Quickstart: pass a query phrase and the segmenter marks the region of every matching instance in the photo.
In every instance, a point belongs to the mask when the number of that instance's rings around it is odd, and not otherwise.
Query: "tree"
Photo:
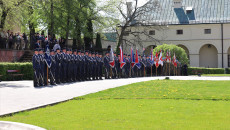
[[[158,52],[162,51],[163,53],[162,52],[163,57],[166,57],[167,51],[170,51],[171,52],[171,56],[173,59],[174,53],[175,53],[177,60],[183,64],[188,64],[189,62],[187,55],[184,49],[175,45],[171,44],[172,45],[166,44],[161,45],[157,46],[153,51],[153,54],[157,54],[155,53]]]
[[[97,33],[96,42],[95,50],[101,52],[102,50],[102,46],[100,33]]]

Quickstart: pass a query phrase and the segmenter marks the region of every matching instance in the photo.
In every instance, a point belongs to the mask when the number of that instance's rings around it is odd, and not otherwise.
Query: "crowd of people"
[[[55,36],[51,37],[50,34],[48,37],[43,34],[37,33],[36,33],[32,36],[31,37],[31,42],[29,42],[29,37],[24,33],[21,34],[20,32],[15,33],[9,30],[8,31],[4,31],[0,32],[0,49],[6,49],[23,50],[28,49],[32,50],[38,48],[45,48],[45,47],[48,43],[51,48],[52,48],[57,44],[61,47],[57,47],[59,48],[63,47],[62,48],[66,46],[65,43],[65,39],[62,38],[56,39]]]
[[[26,34],[25,33],[21,34],[20,32],[16,33],[12,32],[9,30],[7,31],[2,31],[0,34],[0,49],[9,49],[24,50],[28,44],[28,38]]]
[[[155,67],[150,59],[150,56],[142,56],[138,55],[138,64],[132,64],[132,60],[131,55],[124,54],[123,60],[121,60],[120,54],[112,53],[108,51],[103,58],[102,53],[93,52],[87,51],[75,50],[64,48],[61,50],[57,47],[56,51],[52,50],[50,52],[50,67],[47,63],[44,52],[44,49],[36,48],[33,58],[34,80],[34,87],[46,86],[50,83],[51,85],[55,85],[63,83],[78,82],[83,81],[98,80],[102,80],[104,76],[105,79],[128,78],[141,77],[161,75],[182,75],[182,69],[188,69],[178,63],[178,67],[174,67],[174,65],[165,61],[164,61],[166,65],[164,66]],[[111,56],[114,60],[114,64],[111,60]],[[183,75],[186,75],[185,70]]]

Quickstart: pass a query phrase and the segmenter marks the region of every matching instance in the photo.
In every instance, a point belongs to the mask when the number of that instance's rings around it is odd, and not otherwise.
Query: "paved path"
[[[30,81],[0,82],[0,116],[12,113],[18,112],[35,108],[52,104],[68,100],[76,97],[81,96],[88,94],[93,93],[111,88],[113,88],[133,83],[145,81],[161,79],[165,79],[165,77],[147,77],[145,78],[120,79],[105,80],[95,81],[81,82],[69,84],[63,84],[56,86],[52,86],[41,88],[35,88],[33,87],[33,83],[34,82]],[[230,80],[230,77],[170,77],[170,79],[177,80]]]

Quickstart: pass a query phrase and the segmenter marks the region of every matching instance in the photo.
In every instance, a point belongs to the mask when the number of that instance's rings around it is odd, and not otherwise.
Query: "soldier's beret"
[[[39,51],[39,49],[34,49],[34,51]]]
[[[50,52],[54,52],[53,48]]]
[[[87,50],[85,50],[85,53],[90,52]]]
[[[118,55],[120,55],[119,53]]]
[[[97,55],[98,53],[99,52],[94,53]]]
[[[44,51],[44,49],[40,48],[39,51]]]
[[[137,56],[142,56],[140,55],[139,55]]]
[[[63,49],[64,50],[66,50],[65,46]]]
[[[127,56],[132,56],[130,55],[129,55]]]
[[[77,49],[76,49],[72,52],[77,52]]]
[[[81,50],[76,51],[79,52],[81,52]]]
[[[123,54],[126,56],[127,56],[127,54]]]
[[[56,51],[61,49],[57,48]]]
[[[84,53],[84,51],[81,51],[81,53]]]

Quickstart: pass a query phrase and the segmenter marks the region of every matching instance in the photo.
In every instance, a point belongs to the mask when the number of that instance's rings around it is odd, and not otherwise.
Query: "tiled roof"
[[[143,23],[152,25],[153,24],[158,24],[162,25],[169,24],[192,24],[213,23],[230,23],[230,0],[182,0],[182,7],[180,8],[174,8],[174,5],[173,0],[149,0],[152,1],[157,1],[159,2],[159,6],[156,11],[146,12],[144,14],[139,16],[137,20]],[[187,7],[191,7],[194,9],[189,13],[187,13],[186,10]],[[151,6],[153,5],[149,5],[147,6]]]

